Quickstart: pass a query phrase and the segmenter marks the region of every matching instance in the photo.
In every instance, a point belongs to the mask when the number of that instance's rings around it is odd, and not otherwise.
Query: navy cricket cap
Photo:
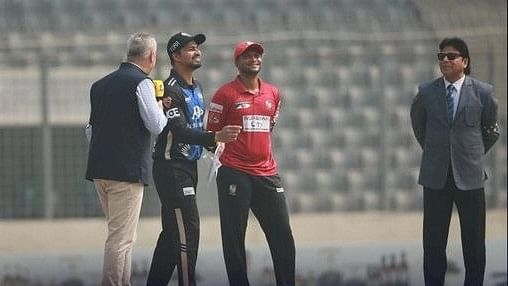
[[[170,55],[175,52],[179,50],[181,47],[185,46],[188,42],[193,41],[198,45],[202,44],[206,39],[205,35],[203,34],[190,35],[190,34],[189,34],[181,32],[174,34],[169,40],[167,45],[167,49],[168,55]]]

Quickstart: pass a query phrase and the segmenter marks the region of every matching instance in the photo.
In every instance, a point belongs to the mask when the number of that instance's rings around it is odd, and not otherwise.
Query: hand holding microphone
[[[155,96],[157,101],[161,100],[163,98],[164,94],[164,84],[162,80],[152,80],[153,84],[154,84],[155,92]]]
[[[171,97],[167,96],[168,97],[164,97],[164,82],[161,80],[152,80],[155,90],[155,96],[157,101],[162,101],[162,104],[164,108],[169,109],[171,105],[172,101]]]

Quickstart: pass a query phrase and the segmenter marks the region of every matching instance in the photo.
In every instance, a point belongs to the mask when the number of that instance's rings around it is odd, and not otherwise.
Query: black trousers
[[[253,176],[237,170],[223,166],[219,169],[217,179],[219,205],[223,252],[230,286],[248,286],[247,267],[245,244],[245,236],[250,208],[253,212],[265,234],[271,253],[277,286],[295,286],[295,249],[285,197],[279,175],[265,177]]]
[[[167,285],[174,271],[177,265],[179,286],[196,285],[195,276],[195,270],[199,241],[199,216],[195,192],[197,184],[197,168],[195,164],[175,166],[172,162],[155,160],[153,166],[153,173],[154,181],[162,206],[161,210],[162,222],[162,231],[159,236],[152,260],[147,282],[147,286]]]
[[[447,262],[446,249],[453,204],[457,206],[460,224],[462,246],[465,271],[465,276],[464,285],[470,286],[483,285],[486,259],[485,248],[485,194],[483,188],[464,191],[457,188],[450,168],[445,188],[438,190],[424,188],[424,210],[423,233],[424,263],[424,271],[425,285],[444,285],[445,275],[447,267]]]

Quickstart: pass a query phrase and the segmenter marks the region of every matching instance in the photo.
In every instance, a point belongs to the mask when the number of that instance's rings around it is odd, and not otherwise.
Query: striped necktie
[[[455,88],[451,83],[447,88],[447,111],[448,119],[449,123],[452,123],[453,119],[454,107],[454,96],[453,98],[456,89]]]

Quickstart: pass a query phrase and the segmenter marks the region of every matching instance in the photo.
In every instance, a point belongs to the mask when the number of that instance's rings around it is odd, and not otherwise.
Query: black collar
[[[178,84],[179,85],[183,88],[189,89],[193,89],[197,87],[196,82],[196,81],[193,77],[193,83],[194,84],[190,85],[173,69],[171,69],[170,76],[170,78],[175,78]]]

